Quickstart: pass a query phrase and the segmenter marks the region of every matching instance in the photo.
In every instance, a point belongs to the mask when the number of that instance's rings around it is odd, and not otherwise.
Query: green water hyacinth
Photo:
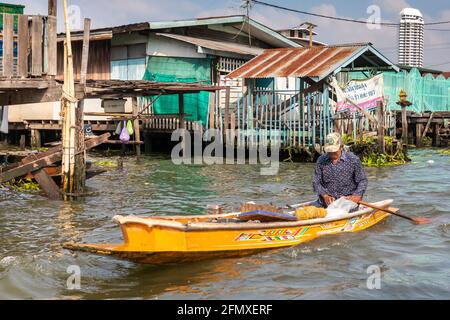
[[[5,184],[5,185],[14,190],[22,192],[39,191],[41,191],[41,187],[38,183],[31,179],[14,179]]]

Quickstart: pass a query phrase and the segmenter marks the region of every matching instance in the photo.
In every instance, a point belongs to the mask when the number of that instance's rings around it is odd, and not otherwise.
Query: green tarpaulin
[[[445,79],[442,75],[435,78],[431,75],[421,76],[419,69],[414,68],[409,71],[402,71],[398,73],[392,72],[383,72],[384,80],[384,96],[388,104],[388,110],[396,110],[402,108],[395,103],[399,100],[399,94],[402,89],[406,91],[408,95],[408,99],[413,105],[407,109],[416,112],[421,112],[430,111],[434,112],[443,111],[450,111],[450,79]],[[351,79],[365,79],[367,76],[359,72],[353,72],[349,74]]]
[[[203,82],[203,84],[211,84],[211,60],[207,58],[187,58],[165,57],[158,57],[152,56],[148,58],[147,68],[144,76],[144,80],[163,82]],[[184,94],[184,107],[185,113],[191,115],[185,119],[191,121],[198,121],[205,125],[207,124],[209,104],[209,92],[201,92],[197,94]],[[179,111],[178,100],[178,96],[174,95],[162,96],[154,103],[153,108],[155,114],[177,114]]]

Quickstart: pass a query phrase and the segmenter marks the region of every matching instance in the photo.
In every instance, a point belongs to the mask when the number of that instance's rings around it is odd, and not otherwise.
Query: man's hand
[[[362,197],[358,195],[351,195],[353,196],[348,196],[345,198],[355,203],[359,203],[362,199]]]
[[[326,204],[328,206],[336,200],[332,197],[328,195],[322,195],[322,197]]]

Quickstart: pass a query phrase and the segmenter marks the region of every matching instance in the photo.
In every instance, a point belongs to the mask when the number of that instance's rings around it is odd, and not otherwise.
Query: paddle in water
[[[382,208],[366,202],[360,201],[358,204],[385,212],[410,220],[417,224],[427,224],[431,223],[431,219],[420,217],[413,217],[391,210]]]

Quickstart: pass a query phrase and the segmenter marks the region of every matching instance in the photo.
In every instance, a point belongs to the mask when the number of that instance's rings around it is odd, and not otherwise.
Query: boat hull
[[[350,232],[359,232],[375,225],[389,216],[389,214],[381,211],[373,211],[343,219],[312,224],[298,223],[234,223],[221,225],[209,223],[195,223],[185,228],[175,225],[152,225],[144,222],[131,220],[121,224],[122,231],[124,236],[124,244],[113,245],[83,244],[65,244],[64,248],[76,251],[81,251],[110,256],[146,264],[167,264],[191,262],[209,259],[237,257],[259,253],[268,250],[273,250],[295,246],[322,236]]]

